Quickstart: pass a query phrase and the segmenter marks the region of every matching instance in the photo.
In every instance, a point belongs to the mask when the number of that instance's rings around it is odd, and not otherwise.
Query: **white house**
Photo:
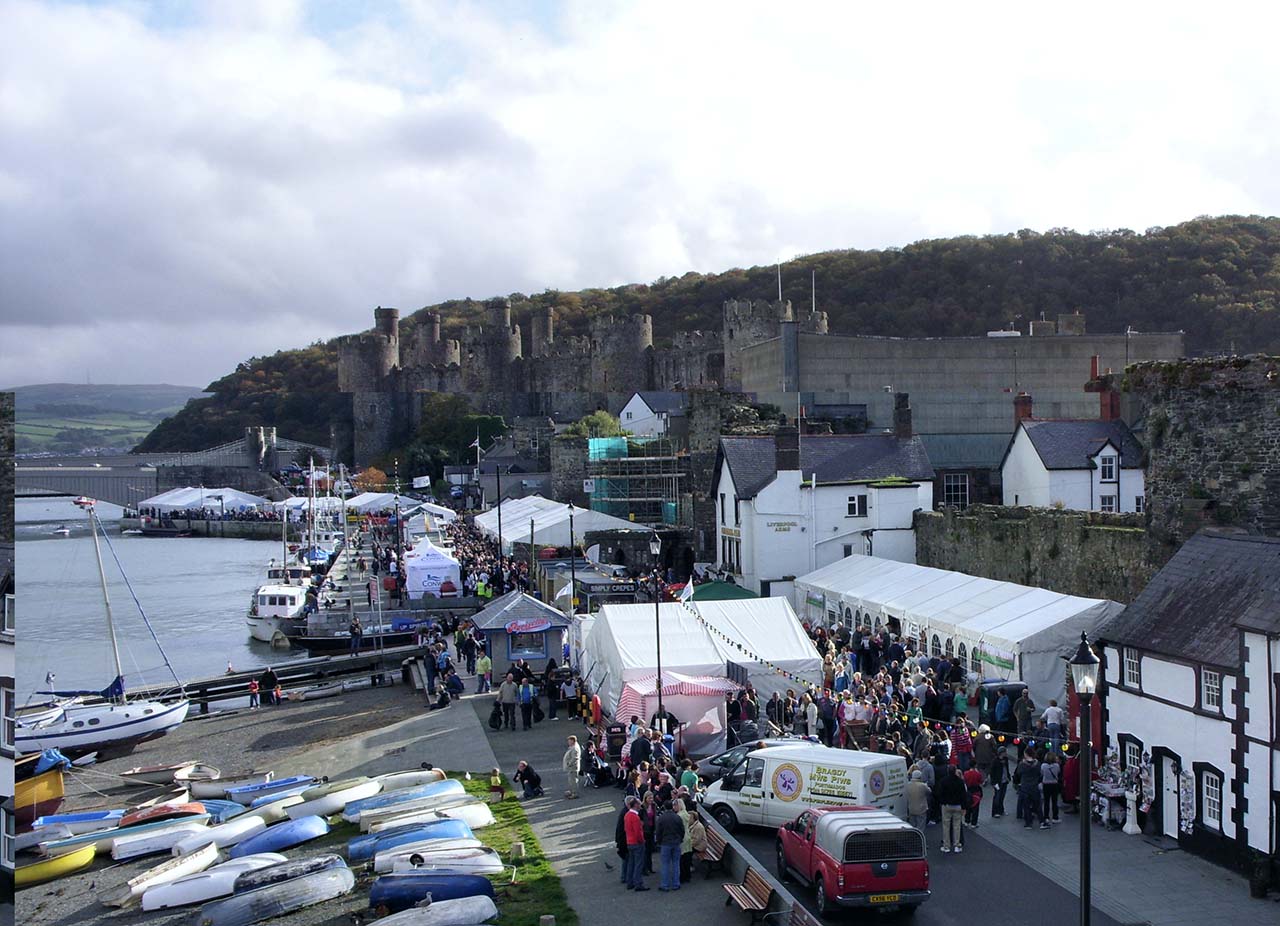
[[[1104,628],[1105,686],[1101,686],[1107,739],[1128,769],[1150,755],[1153,801],[1146,819],[1147,831],[1175,839],[1184,848],[1247,871],[1252,850],[1273,855],[1277,852],[1280,797],[1280,741],[1277,730],[1277,705],[1280,689],[1280,539],[1203,530],[1189,540],[1122,614]]]
[[[1063,507],[1068,509],[1110,512],[1140,512],[1144,510],[1145,488],[1141,446],[1122,420],[1072,419],[1039,420],[1021,416],[1001,464],[1003,503],[1008,506]]]
[[[665,436],[670,433],[673,419],[684,418],[687,398],[681,392],[634,392],[619,413],[621,427],[637,436]]]
[[[734,575],[736,582],[763,595],[791,593],[783,584],[843,557],[859,554],[915,563],[914,511],[933,509],[933,470],[920,438],[909,436],[888,434],[800,436],[795,428],[783,428],[774,436],[721,438],[712,492],[716,503],[718,543],[717,567]]]

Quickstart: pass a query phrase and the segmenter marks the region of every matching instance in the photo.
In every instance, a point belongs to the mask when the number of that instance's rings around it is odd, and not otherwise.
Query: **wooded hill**
[[[831,333],[900,336],[975,335],[1016,322],[1024,329],[1030,319],[1081,309],[1090,332],[1185,330],[1187,350],[1193,354],[1222,350],[1280,353],[1280,218],[1231,216],[1199,219],[1164,228],[1080,233],[1067,229],[921,241],[903,248],[831,251],[797,257],[783,265],[783,295],[798,306],[810,303],[810,272],[816,272],[818,307],[828,313]],[[196,402],[159,426],[138,448],[142,450],[192,449],[235,438],[246,424],[274,422],[282,435],[327,444],[330,421],[342,414],[336,391],[336,345],[331,342],[246,361],[233,373],[208,386],[214,397]],[[659,347],[677,330],[719,329],[723,302],[729,299],[776,299],[777,269],[766,266],[707,274],[696,273],[614,288],[511,295],[515,317],[527,331],[527,316],[547,303],[557,306],[557,335],[585,334],[590,316],[650,313]],[[465,326],[482,320],[483,301],[456,300],[422,308],[407,319],[412,324],[428,311],[440,312],[446,336],[458,337]]]

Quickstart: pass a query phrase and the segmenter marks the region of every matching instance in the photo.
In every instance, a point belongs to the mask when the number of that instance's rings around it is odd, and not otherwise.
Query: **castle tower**
[[[522,357],[521,328],[511,324],[511,304],[509,299],[491,299],[485,305],[486,326],[468,329],[461,346],[463,382],[468,392],[519,391],[517,362]]]
[[[617,320],[612,316],[601,316],[590,320],[591,368],[590,382],[592,391],[610,393],[623,393],[650,389],[652,381],[651,371],[653,336],[651,315],[632,315]]]
[[[384,387],[386,379],[399,364],[399,310],[392,308],[377,307],[375,311],[375,328],[361,334],[345,336],[338,340],[338,365],[339,391],[346,392],[377,390]]]
[[[555,311],[553,306],[547,306],[535,311],[531,317],[530,358],[538,358],[547,356],[554,350],[554,325]]]
[[[782,323],[794,321],[794,317],[790,301],[756,302],[749,300],[729,300],[724,303],[723,312],[724,336],[724,387],[731,391],[742,391],[741,353],[750,346],[779,337]],[[822,320],[825,326],[825,313]]]

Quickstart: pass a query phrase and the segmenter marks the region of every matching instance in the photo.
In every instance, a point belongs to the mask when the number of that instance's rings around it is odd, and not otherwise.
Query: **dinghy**
[[[303,801],[302,794],[309,789],[309,785],[301,785],[267,794],[266,794],[251,801],[249,805],[250,809],[274,802],[285,797],[297,797]]]
[[[365,779],[350,779],[320,788],[314,788],[302,793],[303,802],[288,808],[286,812],[291,819],[312,815],[328,816],[341,812],[349,802],[368,798],[377,794],[382,788],[381,782]]]
[[[259,816],[269,825],[288,819],[286,809],[302,801],[301,794],[289,794],[251,808],[246,808],[245,816]]]
[[[221,780],[221,771],[216,767],[200,763],[193,763],[175,772],[173,779],[175,783],[189,787],[196,782],[209,782]]]
[[[298,788],[311,786],[316,780],[310,776],[294,776],[289,778],[279,779],[258,783],[226,787],[225,792],[226,798],[238,802],[247,806],[252,804],[254,800],[267,795]]]
[[[130,812],[120,818],[119,826],[123,828],[143,823],[198,815],[206,813],[205,807],[200,803],[183,803],[181,804],[162,804]]]
[[[65,827],[74,835],[92,832],[116,826],[125,813],[125,809],[114,809],[112,810],[92,811],[79,813],[47,815],[37,818],[33,824],[33,829],[38,831],[52,827]]]
[[[465,790],[463,783],[455,779],[444,779],[392,790],[383,785],[383,793],[350,803],[344,812],[344,819],[348,822],[356,822],[361,813],[378,810],[412,801],[427,801],[432,799],[464,794]]]
[[[259,816],[243,816],[227,823],[206,828],[179,841],[171,849],[173,855],[180,856],[193,852],[208,844],[218,849],[229,848],[266,830],[268,824]]]
[[[232,858],[269,851],[278,851],[295,846],[329,833],[329,825],[323,817],[313,815],[275,825],[241,842],[230,850],[230,854]]]
[[[117,838],[161,832],[173,827],[193,823],[207,824],[208,814],[174,820],[165,820],[141,824],[125,829],[113,827],[40,844],[40,851],[47,856],[60,855],[89,844],[95,845],[99,853],[110,853]]]
[[[478,926],[498,916],[496,904],[491,897],[480,895],[436,902],[424,907],[414,907],[378,920],[378,926]]]
[[[201,908],[193,921],[200,926],[250,926],[263,920],[284,915],[303,908],[343,896],[355,888],[355,875],[346,867],[333,867],[212,902]]]
[[[370,859],[379,852],[402,845],[439,838],[459,838],[472,837],[473,833],[464,822],[452,820],[443,821],[415,826],[403,832],[371,834],[354,838],[348,844],[348,858],[353,861],[362,861]]]
[[[409,770],[378,775],[374,778],[382,783],[382,793],[386,794],[420,786],[444,780],[447,776],[443,770],[433,768],[430,769]]]
[[[344,692],[344,684],[341,680],[287,692],[287,699],[293,701],[308,701],[336,696]]]
[[[334,868],[347,868],[346,862],[337,854],[326,854],[310,858],[290,860],[242,874],[236,878],[233,884],[233,891],[238,894],[243,893],[317,872]]]
[[[67,853],[17,867],[14,873],[14,885],[20,888],[53,880],[79,871],[91,865],[96,855],[96,846],[90,843]]]
[[[205,819],[199,822],[188,822],[182,821],[171,824],[168,829],[160,829],[150,832],[117,837],[112,843],[111,853],[116,862],[158,853],[169,853],[174,845],[185,837],[207,829],[207,814]]]
[[[74,834],[70,828],[63,826],[56,825],[42,828],[15,836],[12,843],[15,855],[24,852],[38,850],[40,842],[53,841],[70,837]]]
[[[272,781],[274,777],[274,773],[270,771],[259,773],[251,771],[241,771],[209,780],[193,780],[188,784],[192,799],[225,798],[227,789],[263,784]]]
[[[474,830],[495,824],[495,818],[489,805],[476,799],[467,802],[441,808],[434,811],[411,813],[401,817],[395,817],[370,827],[370,832],[382,832],[396,824],[431,822],[442,819],[451,819],[463,821]]]
[[[239,875],[287,861],[285,856],[275,853],[264,853],[224,862],[199,873],[190,875],[162,885],[150,887],[142,894],[141,903],[144,912],[201,903],[231,894],[235,880]]]
[[[369,905],[371,909],[382,909],[395,913],[412,907],[429,898],[431,904],[468,897],[482,896],[492,898],[494,894],[493,884],[489,879],[479,875],[461,874],[426,874],[415,872],[404,872],[384,875],[376,879],[371,887]]]
[[[174,764],[137,767],[122,772],[118,775],[127,783],[134,786],[150,786],[170,784],[174,782],[176,773],[194,764],[186,762]]]
[[[502,872],[506,867],[496,850],[485,847],[436,851],[429,849],[429,843],[414,847],[401,847],[377,854],[374,858],[374,872],[379,873],[419,870],[430,872],[444,870],[474,874],[496,874]]]
[[[447,795],[441,798],[432,798],[365,812],[360,816],[359,825],[361,830],[367,832],[375,832],[416,820],[429,821],[440,818],[436,815],[442,810],[476,803],[478,799],[474,795],[460,794]]]
[[[220,824],[240,815],[247,813],[249,809],[236,802],[216,799],[206,799],[200,802],[204,805],[206,812],[211,813],[211,824]]]
[[[115,890],[101,895],[102,903],[108,906],[123,907],[134,904],[147,889],[174,881],[185,876],[201,872],[216,861],[218,853],[216,847],[210,843],[189,854],[169,860],[137,875]]]

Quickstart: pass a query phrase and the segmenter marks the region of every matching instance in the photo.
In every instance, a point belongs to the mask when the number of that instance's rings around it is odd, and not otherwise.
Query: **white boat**
[[[493,899],[486,896],[475,896],[434,902],[424,907],[416,907],[392,914],[377,921],[378,926],[479,926],[498,916],[498,911]]]
[[[14,744],[17,752],[29,754],[56,747],[69,756],[112,750],[129,750],[139,742],[163,735],[185,721],[190,702],[184,697],[169,703],[149,700],[129,701],[125,692],[124,678],[98,535],[106,535],[90,499],[80,506],[86,510],[94,545],[103,598],[107,632],[116,673],[113,683],[102,691],[49,692],[55,697],[70,697],[78,700],[59,705],[58,711],[42,720],[17,720]],[[91,695],[100,696],[103,702],[87,704],[78,699]],[[150,623],[138,607],[149,629]],[[168,659],[160,649],[168,667]]]
[[[174,856],[182,856],[199,850],[210,845],[216,849],[228,848],[267,829],[267,823],[261,816],[244,815],[235,818],[225,823],[195,832],[180,840],[172,846],[171,851]]]
[[[286,808],[287,815],[292,819],[313,815],[328,816],[340,813],[349,802],[373,796],[381,791],[383,785],[374,779],[355,783],[350,787],[334,791]]]
[[[119,836],[113,840],[111,848],[112,859],[123,861],[151,854],[170,852],[173,846],[184,838],[207,828],[207,820],[199,822],[189,822],[183,820],[169,827],[135,835]]]
[[[193,920],[201,926],[246,926],[346,895],[355,888],[355,874],[348,867],[333,867],[262,887],[213,902],[201,908]]]
[[[65,526],[61,526],[51,531],[51,535],[62,536],[70,536],[70,529]]]
[[[13,840],[13,850],[15,854],[27,851],[34,851],[38,849],[41,842],[50,842],[67,838],[75,835],[70,827],[58,823],[15,836]]]
[[[496,874],[504,870],[505,865],[497,851],[484,846],[442,850],[430,850],[425,845],[415,848],[399,847],[376,854],[374,858],[374,872],[380,874],[394,871],[444,869],[472,874]]]
[[[206,824],[211,816],[207,814],[197,816],[163,820],[141,824],[123,829],[113,825],[96,831],[71,836],[63,839],[41,842],[39,848],[41,853],[47,856],[61,855],[88,844],[93,844],[98,854],[110,853],[117,839],[164,832],[177,825]]]
[[[375,776],[375,780],[382,782],[382,793],[387,793],[425,785],[444,780],[446,776],[444,770],[434,769],[407,770]]]
[[[287,696],[288,700],[295,701],[302,701],[315,700],[335,696],[343,693],[345,689],[343,681],[336,681],[328,683],[316,685],[302,689],[290,691]]]
[[[190,788],[195,782],[205,782],[221,780],[221,770],[213,766],[200,763],[193,763],[174,772],[173,781],[177,784]]]
[[[259,773],[251,771],[233,772],[225,777],[218,777],[208,780],[192,780],[189,785],[190,794],[193,799],[218,799],[225,798],[226,789],[270,782],[274,777],[274,772],[270,771]]]
[[[401,802],[360,812],[355,820],[348,820],[348,822],[358,822],[360,829],[365,832],[379,831],[386,828],[386,824],[395,825],[399,822],[398,818],[420,815],[425,819],[446,808],[469,804],[477,800],[474,796],[463,794],[448,794],[434,797],[420,798]]]
[[[466,801],[430,810],[421,810],[387,818],[380,822],[370,826],[370,832],[381,832],[400,825],[412,823],[426,823],[441,819],[453,819],[465,822],[472,830],[491,825],[496,821],[489,805],[473,798]]]
[[[156,785],[166,785],[174,782],[176,773],[186,768],[191,767],[191,763],[176,763],[178,764],[138,767],[118,773],[129,785],[146,787]]]
[[[256,870],[287,861],[287,857],[278,853],[261,853],[221,863],[196,874],[189,875],[162,885],[148,888],[142,896],[142,910],[149,911],[184,906],[207,901],[231,894],[236,877],[245,872]]]
[[[282,638],[287,643],[288,630],[304,617],[306,602],[306,588],[294,585],[267,584],[260,587],[254,594],[246,620],[252,638],[262,642],[278,644]]]
[[[287,808],[302,802],[301,794],[291,794],[248,810],[241,816],[246,817],[261,817],[268,825],[288,819]]]
[[[217,848],[210,844],[182,857],[170,859],[133,877],[123,885],[114,891],[104,894],[101,899],[106,906],[125,907],[137,902],[143,893],[150,888],[171,882],[192,874],[199,873],[214,863],[218,856]]]

